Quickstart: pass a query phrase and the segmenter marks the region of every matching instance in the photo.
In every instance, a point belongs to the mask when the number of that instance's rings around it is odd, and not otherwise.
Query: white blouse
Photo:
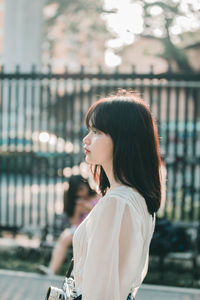
[[[155,219],[149,213],[144,198],[132,188],[122,185],[108,191],[104,197],[102,197],[87,217],[79,226],[75,232],[73,239],[74,267],[73,272],[77,289],[82,293],[82,300],[125,300],[131,291],[134,297],[147,272],[148,266],[149,246],[153,234],[155,223]]]

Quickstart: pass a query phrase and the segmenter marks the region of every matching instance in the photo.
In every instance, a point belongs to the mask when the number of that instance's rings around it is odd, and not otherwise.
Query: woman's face
[[[112,140],[110,136],[96,129],[91,127],[88,134],[87,134],[83,140],[86,157],[85,159],[87,163],[96,165],[100,165],[104,168],[105,167],[109,167],[109,165],[112,165],[113,159],[113,144]]]

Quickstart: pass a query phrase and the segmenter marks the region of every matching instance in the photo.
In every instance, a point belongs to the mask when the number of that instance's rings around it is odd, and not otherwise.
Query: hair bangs
[[[86,115],[85,122],[88,129],[92,128],[96,128],[96,129],[105,133],[106,134],[110,133],[109,132],[109,125],[108,112],[106,106],[107,106],[105,101],[102,101],[105,99],[101,99],[103,100],[98,102],[99,103],[94,103],[91,107]]]

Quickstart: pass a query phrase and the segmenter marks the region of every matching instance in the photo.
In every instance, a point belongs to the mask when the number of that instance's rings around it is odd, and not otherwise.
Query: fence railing
[[[167,169],[167,200],[163,214],[171,219],[182,220],[200,220],[200,214],[200,74],[176,74],[168,73],[164,74],[108,73],[87,73],[83,70],[79,73],[72,73],[54,74],[50,72],[46,73],[36,73],[33,68],[32,73],[22,73],[17,69],[15,73],[9,74],[2,71],[0,77],[0,164],[1,171],[0,184],[0,226],[11,227],[42,227],[46,225],[52,226],[54,221],[54,212],[62,212],[63,190],[67,185],[67,180],[71,174],[76,174],[85,167],[83,162],[82,139],[85,133],[84,116],[89,106],[100,97],[115,92],[118,88],[132,89],[140,93],[143,98],[149,105],[157,122],[163,156]]]

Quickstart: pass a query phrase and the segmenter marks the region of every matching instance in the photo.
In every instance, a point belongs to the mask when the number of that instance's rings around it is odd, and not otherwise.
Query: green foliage
[[[81,0],[75,0],[77,1],[71,0],[48,0],[46,4],[46,6],[54,4],[57,5],[57,8],[54,15],[51,17],[47,19],[48,24],[50,25],[54,25],[57,19],[58,18],[63,15],[68,16],[72,15],[72,14],[76,15],[80,12],[88,14],[93,13],[99,13],[103,12],[102,5],[102,1],[86,0],[85,1]]]
[[[58,45],[62,45],[66,52],[65,57],[73,57],[74,60],[79,62],[79,65],[84,64],[88,66],[95,63],[98,64],[104,59],[105,42],[111,35],[106,28],[105,19],[104,21],[101,14],[105,12],[103,8],[103,0],[98,1],[92,0],[48,0],[46,4],[46,9],[49,8],[53,13],[45,15],[45,25],[44,44],[50,57],[54,57],[57,55],[56,48]],[[94,62],[95,56],[95,52],[97,57],[101,57],[98,62]],[[91,48],[93,56],[91,55]]]
[[[191,44],[195,44],[195,42],[200,42],[200,36],[195,34],[195,32],[188,32],[189,39],[183,41],[182,34],[176,37],[176,42],[174,41],[174,37],[171,29],[175,24],[178,17],[187,17],[187,15],[192,15],[199,24],[200,29],[200,11],[195,10],[191,3],[185,2],[185,6],[186,10],[183,9],[179,2],[171,0],[165,1],[156,1],[150,2],[145,0],[140,2],[143,6],[144,18],[144,28],[143,32],[141,36],[151,39],[156,39],[160,40],[163,46],[163,53],[159,56],[165,59],[169,63],[176,64],[178,71],[192,71],[192,66],[191,66],[186,53],[185,48],[187,41]],[[158,37],[155,33],[155,29],[159,28],[163,33],[161,37]],[[152,8],[156,9],[161,12],[154,15],[152,12]]]
[[[169,63],[174,61],[175,60],[178,67],[179,71],[187,72],[188,71],[192,71],[192,68],[190,64],[187,56],[185,53],[184,49],[179,48],[172,43],[170,39],[165,39],[163,43],[164,45],[164,50],[161,56],[162,58],[166,59]]]

